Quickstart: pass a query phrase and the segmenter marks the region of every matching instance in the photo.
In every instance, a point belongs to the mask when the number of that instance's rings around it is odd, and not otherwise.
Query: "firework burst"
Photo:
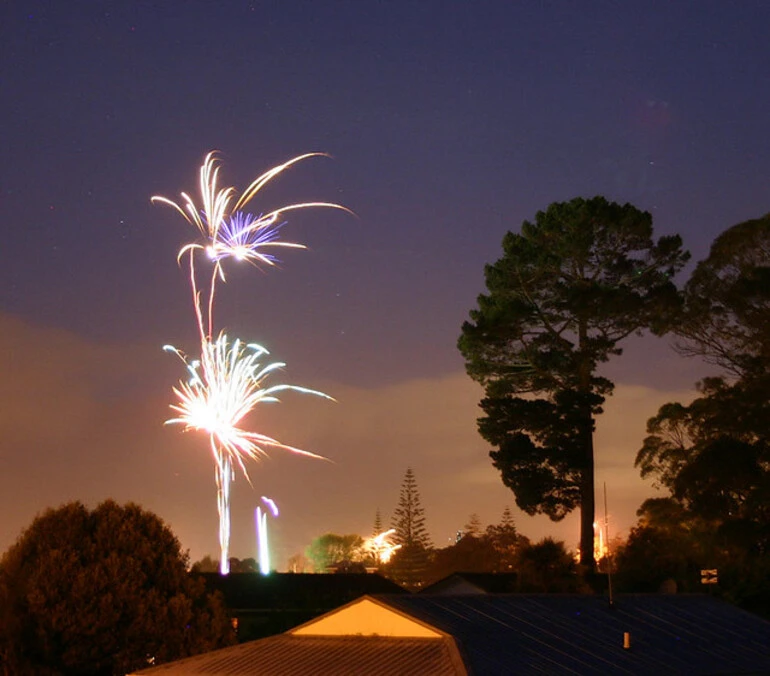
[[[189,254],[189,274],[194,307],[200,339],[200,359],[189,359],[185,353],[171,345],[163,348],[176,354],[185,365],[189,377],[173,389],[177,402],[170,407],[177,415],[166,422],[208,435],[210,449],[214,458],[219,518],[220,570],[223,575],[229,572],[230,488],[236,464],[250,483],[245,462],[266,455],[268,449],[281,449],[316,459],[322,456],[285,444],[271,437],[244,428],[245,420],[258,404],[277,402],[279,392],[292,391],[333,399],[324,393],[299,386],[282,384],[265,386],[265,380],[270,374],[284,366],[282,362],[261,363],[268,352],[260,345],[229,339],[223,331],[214,339],[214,303],[217,280],[225,281],[224,260],[246,261],[255,265],[273,266],[278,261],[273,252],[275,248],[306,248],[300,244],[281,241],[279,237],[283,215],[289,211],[314,207],[326,207],[350,211],[340,205],[323,202],[293,203],[256,217],[243,209],[268,182],[299,161],[322,154],[310,153],[296,157],[266,172],[254,180],[237,200],[235,187],[218,187],[219,170],[214,152],[207,155],[200,170],[200,208],[187,193],[181,193],[181,204],[160,196],[153,196],[152,201],[170,205],[200,232],[204,241],[185,244],[178,253],[178,260]],[[196,256],[200,252],[213,264],[208,281],[207,300],[204,305],[196,267]]]
[[[365,551],[370,553],[378,564],[384,564],[389,562],[395,552],[402,547],[400,544],[393,544],[391,538],[395,532],[395,529],[391,529],[375,536],[365,541],[364,546]]]
[[[309,153],[298,156],[269,170],[254,180],[230,207],[236,193],[235,187],[218,188],[219,168],[216,164],[216,153],[212,151],[206,157],[200,171],[201,207],[186,193],[181,193],[181,204],[161,196],[152,196],[151,201],[165,204],[175,209],[187,222],[196,227],[203,237],[204,243],[188,243],[179,250],[179,259],[190,249],[205,249],[211,259],[215,261],[218,274],[223,277],[222,260],[232,257],[238,260],[246,260],[273,265],[277,259],[269,253],[263,253],[262,249],[274,247],[306,248],[300,244],[278,241],[278,231],[283,224],[281,220],[284,214],[291,211],[315,207],[339,209],[351,213],[348,209],[336,203],[320,202],[305,202],[286,205],[256,217],[244,210],[245,206],[254,199],[264,186],[291,166],[303,160],[313,157],[326,157],[325,153]]]
[[[265,387],[263,383],[270,373],[285,366],[283,362],[273,362],[263,366],[260,362],[261,357],[268,354],[266,349],[256,344],[245,344],[237,339],[231,342],[224,333],[220,335],[215,342],[204,341],[201,360],[190,361],[185,354],[169,344],[163,348],[174,353],[185,363],[189,378],[172,389],[179,402],[170,406],[179,416],[166,420],[166,424],[183,424],[186,430],[201,431],[209,435],[212,448],[216,449],[215,457],[224,454],[237,463],[248,480],[248,473],[243,461],[266,455],[266,448],[279,448],[318,459],[322,456],[284,444],[268,436],[243,429],[240,423],[261,403],[278,402],[277,393],[284,391],[294,391],[334,400],[322,392],[295,385],[281,384]]]

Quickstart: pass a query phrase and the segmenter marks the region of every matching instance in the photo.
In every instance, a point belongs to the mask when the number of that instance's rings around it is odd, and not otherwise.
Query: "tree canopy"
[[[314,572],[324,572],[328,569],[337,565],[363,562],[365,555],[363,550],[364,540],[360,535],[354,534],[341,535],[333,533],[327,533],[314,539],[305,551],[305,556],[312,564]]]
[[[549,538],[545,538],[538,542],[523,547],[519,555],[518,565],[519,583],[519,589],[524,592],[534,593],[573,593],[586,591],[584,585],[577,573],[577,568],[575,560],[562,542]]]
[[[107,500],[91,511],[78,501],[47,511],[37,517],[0,560],[0,662],[8,674],[124,674],[140,668],[219,647],[233,641],[230,623],[219,598],[206,594],[202,581],[187,573],[187,555],[182,552],[178,540],[160,518],[132,503],[122,506]]]
[[[490,542],[495,551],[497,559],[491,572],[509,572],[513,569],[519,549],[528,542],[526,537],[519,535],[510,508],[506,506],[502,514],[501,521],[497,524],[488,524],[483,538]]]
[[[757,371],[768,372],[770,363],[770,215],[732,226],[716,238],[711,247],[709,256],[698,264],[685,288],[686,310],[676,330],[682,340],[679,344],[680,351],[688,355],[696,355],[720,367],[729,375],[744,378]]]
[[[760,580],[770,566],[770,353],[770,216],[735,225],[716,238],[707,258],[699,263],[685,288],[686,307],[681,324],[675,329],[680,339],[679,350],[685,354],[697,356],[719,369],[719,373],[705,378],[697,385],[699,396],[689,404],[670,402],[661,407],[656,415],[648,421],[647,435],[635,461],[642,475],[669,492],[668,502],[678,510],[676,518],[694,537],[701,567],[720,568],[720,583],[747,607],[763,606],[765,612],[770,612],[770,584],[747,586],[745,580]],[[636,535],[666,543],[659,523]],[[636,549],[640,557],[652,550],[644,544]],[[641,561],[639,571],[651,563]]]
[[[484,572],[489,573],[513,573],[519,568],[521,552],[529,546],[528,538],[518,534],[510,509],[506,507],[498,524],[490,524],[483,530],[479,517],[473,513],[471,517],[472,527],[467,529],[453,544],[433,551],[425,579],[431,584],[454,573]]]
[[[730,385],[720,378],[712,378],[700,383],[701,396],[686,406],[679,403],[666,403],[648,423],[648,434],[635,460],[643,478],[653,478],[657,485],[668,490],[673,498],[697,516],[720,522],[731,520],[748,520],[769,529],[764,538],[770,538],[770,453],[767,430],[770,407],[766,399],[770,379],[766,379],[762,391],[748,391],[743,381]],[[756,383],[757,375],[751,378]]]
[[[703,379],[698,385],[700,396],[687,405],[676,402],[665,404],[647,424],[648,435],[636,458],[642,477],[651,477],[693,515],[710,521],[724,530],[751,529],[756,546],[770,550],[770,342],[770,218],[764,217],[733,226],[716,239],[707,259],[698,264],[687,286],[685,321],[676,330],[684,341],[679,348],[720,367],[722,374]]]
[[[688,258],[677,235],[653,240],[651,215],[628,204],[620,205],[599,197],[553,204],[536,215],[534,222],[523,222],[520,235],[509,231],[503,239],[503,257],[484,269],[488,293],[480,295],[468,322],[464,323],[458,346],[465,359],[468,374],[486,388],[481,405],[484,415],[478,421],[480,434],[496,448],[489,453],[505,484],[515,493],[517,505],[529,514],[542,513],[557,521],[579,506],[581,510],[581,563],[593,567],[594,478],[593,457],[594,420],[614,384],[598,372],[600,365],[621,353],[620,340],[646,329],[663,334],[680,308],[680,296],[671,279]]]

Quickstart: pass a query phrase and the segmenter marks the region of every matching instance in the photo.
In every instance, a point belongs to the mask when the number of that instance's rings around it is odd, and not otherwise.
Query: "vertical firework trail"
[[[259,505],[255,510],[256,535],[257,543],[257,558],[260,571],[263,575],[268,575],[271,569],[269,547],[267,523],[267,512],[263,512]],[[276,503],[272,499],[262,496],[262,500],[269,509],[274,517],[278,517],[279,513]]]
[[[226,282],[224,264],[228,261],[246,261],[256,266],[274,266],[278,260],[272,252],[277,247],[305,249],[303,245],[279,240],[283,215],[289,211],[314,207],[326,207],[350,211],[340,205],[323,202],[308,202],[288,205],[258,216],[246,211],[245,207],[269,181],[297,162],[324,154],[312,153],[301,155],[271,169],[255,179],[238,198],[233,187],[218,189],[219,168],[213,151],[207,155],[200,170],[200,208],[186,192],[181,194],[181,204],[160,196],[152,196],[152,201],[170,205],[190,224],[196,227],[204,241],[185,244],[178,253],[178,261],[189,257],[189,276],[196,322],[200,343],[200,358],[191,359],[179,349],[168,345],[163,348],[174,353],[185,363],[188,377],[172,389],[177,401],[170,406],[177,416],[168,420],[166,424],[183,424],[185,430],[202,431],[208,435],[210,449],[214,459],[219,519],[220,573],[229,573],[230,489],[235,463],[251,483],[244,461],[265,455],[268,448],[277,448],[314,458],[321,456],[284,444],[274,438],[242,428],[243,419],[260,403],[278,401],[276,394],[287,389],[332,399],[323,393],[294,385],[279,384],[265,387],[263,382],[271,372],[284,366],[280,361],[262,365],[260,359],[269,353],[260,345],[229,339],[223,331],[214,336],[215,293],[218,281]],[[201,288],[196,259],[201,253],[211,266],[210,274],[205,275],[207,287]]]

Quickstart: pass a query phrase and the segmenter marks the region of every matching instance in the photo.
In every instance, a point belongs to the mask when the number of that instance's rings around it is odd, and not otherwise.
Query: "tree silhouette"
[[[412,468],[408,467],[405,474],[400,491],[399,503],[394,512],[391,524],[395,531],[393,540],[396,544],[400,544],[404,547],[417,545],[427,549],[431,547],[431,541],[425,525],[425,517],[416,480]]]
[[[747,378],[758,371],[767,373],[770,368],[770,265],[770,214],[730,227],[716,238],[710,249],[709,256],[698,264],[685,287],[685,311],[674,332],[682,339],[676,347],[685,355],[702,357],[706,362],[720,367],[732,377]]]
[[[599,197],[551,204],[546,211],[537,213],[534,223],[524,222],[519,235],[508,231],[503,240],[503,257],[484,269],[488,294],[478,296],[478,307],[463,326],[458,346],[464,357],[468,374],[486,388],[478,432],[496,448],[489,453],[505,484],[514,492],[517,505],[528,514],[544,513],[556,521],[578,507],[581,512],[581,565],[593,569],[593,528],[595,505],[593,436],[596,418],[614,383],[597,373],[600,365],[622,352],[619,343],[628,336],[646,329],[665,333],[681,302],[671,278],[687,261],[678,235],[652,240],[652,217],[629,204],[620,205]]]
[[[573,593],[583,591],[583,585],[578,575],[575,560],[567,550],[563,542],[554,540],[549,537],[538,542],[524,547],[520,552],[518,569],[520,590],[524,592]]]
[[[214,573],[219,571],[219,562],[207,554],[201,559],[192,564],[191,571],[197,573]]]
[[[497,524],[487,526],[484,537],[496,551],[496,561],[493,572],[511,572],[517,564],[518,553],[522,546],[526,546],[528,542],[524,536],[519,535],[510,508],[506,506],[501,517],[501,521]]]
[[[323,572],[332,567],[345,563],[360,562],[364,556],[363,546],[364,542],[363,538],[356,534],[341,535],[332,533],[327,533],[314,539],[305,551],[305,556],[312,564],[315,572]]]
[[[413,471],[410,466],[406,471],[400,491],[399,503],[394,512],[391,525],[395,530],[393,542],[400,545],[387,569],[389,575],[401,584],[410,588],[416,588],[422,584],[431,546],[431,540],[425,525],[425,516]]]
[[[374,522],[373,526],[372,537],[376,537],[383,532],[383,527],[380,509],[379,510],[379,506],[376,510]]]
[[[647,424],[648,434],[635,460],[642,476],[652,478],[656,485],[668,489],[673,500],[693,518],[704,519],[720,541],[714,546],[731,553],[733,562],[742,556],[744,569],[757,563],[763,571],[770,560],[770,364],[770,215],[735,225],[716,237],[707,258],[698,264],[685,288],[686,307],[681,324],[675,329],[681,340],[677,348],[685,354],[701,357],[708,363],[720,367],[721,375],[704,378],[697,386],[700,396],[686,406],[680,403],[666,403]]]
[[[464,529],[464,536],[471,536],[475,538],[479,538],[482,533],[482,526],[480,518],[478,514],[472,513],[469,518],[469,522],[465,524]]]
[[[78,501],[40,514],[0,560],[0,662],[8,674],[124,674],[148,666],[148,658],[159,663],[219,647],[233,641],[230,623],[219,598],[206,594],[202,579],[189,576],[186,569],[188,561],[175,536],[159,517],[133,504],[122,506],[107,500],[91,511]]]

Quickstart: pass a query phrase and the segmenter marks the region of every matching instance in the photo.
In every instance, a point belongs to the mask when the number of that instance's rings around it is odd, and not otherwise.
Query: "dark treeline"
[[[600,365],[622,355],[622,339],[633,333],[673,334],[681,357],[702,359],[705,371],[695,401],[667,403],[648,422],[648,435],[635,460],[641,474],[666,493],[664,497],[646,501],[638,510],[639,521],[615,560],[619,587],[630,591],[703,590],[700,571],[717,569],[718,584],[709,589],[747,608],[768,614],[770,607],[770,454],[768,448],[770,421],[770,215],[733,226],[720,235],[681,289],[674,286],[674,277],[689,257],[676,235],[653,240],[651,215],[598,198],[553,204],[503,240],[504,257],[485,268],[488,293],[480,296],[458,342],[470,376],[486,387],[478,431],[492,446],[491,459],[522,510],[559,520],[575,508],[581,511],[580,551],[583,573],[593,570],[594,531],[593,436],[595,420],[615,385],[600,374]]]
[[[639,510],[639,524],[633,529],[617,564],[625,584],[641,589],[654,589],[665,579],[675,580],[681,590],[699,591],[701,569],[718,569],[718,584],[714,591],[744,607],[770,616],[770,366],[770,215],[731,227],[716,239],[707,258],[698,264],[683,291],[683,310],[674,331],[678,337],[677,349],[682,355],[701,358],[715,372],[697,383],[698,396],[688,404],[672,402],[665,405],[648,421],[648,435],[635,460],[642,476],[653,480],[668,496],[646,501]]]

